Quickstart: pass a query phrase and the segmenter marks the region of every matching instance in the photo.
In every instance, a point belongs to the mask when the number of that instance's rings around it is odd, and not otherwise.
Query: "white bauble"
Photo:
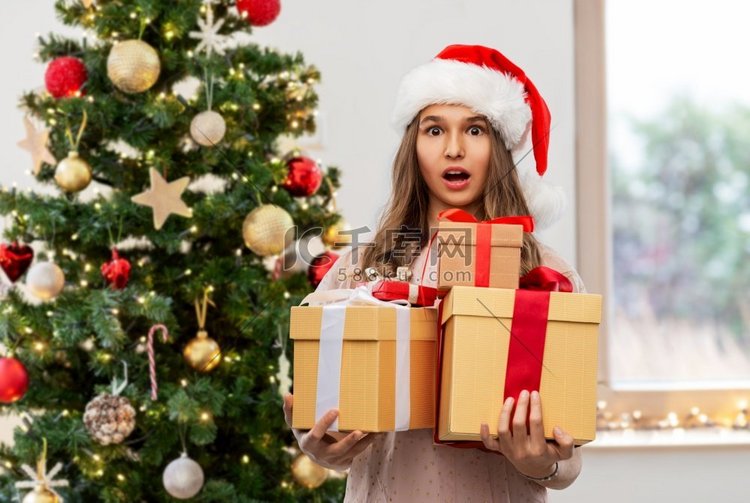
[[[163,474],[163,484],[167,492],[173,497],[179,499],[189,499],[199,493],[204,483],[204,474],[202,469],[198,463],[188,457],[184,452],[180,458],[174,460],[168,464]]]
[[[26,284],[31,294],[40,299],[45,301],[53,299],[62,291],[65,281],[64,273],[54,262],[37,262],[29,269],[26,279]]]
[[[226,124],[223,118],[219,113],[208,110],[200,113],[194,117],[191,123],[190,130],[191,137],[199,144],[205,147],[211,147],[217,145],[224,137],[226,130]]]

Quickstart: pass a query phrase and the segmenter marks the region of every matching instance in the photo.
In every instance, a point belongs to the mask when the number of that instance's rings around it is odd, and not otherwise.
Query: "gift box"
[[[380,301],[374,298],[365,286],[358,289],[321,292],[312,295],[325,300],[316,305],[316,299],[308,306],[298,306],[291,309],[290,333],[294,343],[294,391],[293,428],[308,429],[330,408],[339,408],[339,417],[331,429],[341,431],[361,430],[371,432],[394,431],[434,427],[437,317],[436,308],[413,308]],[[329,301],[331,295],[344,297]]]
[[[441,212],[438,217],[438,270],[437,287],[441,296],[454,286],[468,286],[515,289],[519,283],[521,252],[523,241],[523,233],[533,231],[533,220],[529,217],[503,217],[481,222],[477,221],[474,216],[462,210],[452,209]]]
[[[480,425],[486,422],[494,432],[504,400],[508,395],[517,399],[521,390],[538,390],[541,397],[545,438],[553,438],[552,429],[557,425],[574,437],[577,446],[595,439],[598,331],[601,315],[601,295],[469,287],[453,287],[441,303],[442,340],[439,357],[440,387],[438,391],[438,429],[435,436],[438,441],[480,440]]]

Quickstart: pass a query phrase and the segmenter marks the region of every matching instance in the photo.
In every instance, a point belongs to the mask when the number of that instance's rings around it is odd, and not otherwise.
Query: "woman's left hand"
[[[505,400],[498,422],[498,438],[491,437],[487,423],[481,426],[481,438],[486,448],[502,453],[515,467],[519,472],[530,477],[541,478],[549,475],[554,471],[556,462],[572,458],[575,441],[571,436],[558,427],[553,430],[555,441],[549,443],[545,440],[540,396],[536,390],[530,394],[525,390],[520,394],[511,427],[511,415],[514,401],[512,397]]]

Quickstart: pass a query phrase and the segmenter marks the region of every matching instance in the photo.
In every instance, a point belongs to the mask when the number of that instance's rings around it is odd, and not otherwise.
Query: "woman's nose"
[[[453,159],[463,157],[464,153],[463,145],[461,141],[460,135],[455,133],[445,135],[446,140],[445,149],[445,157]]]

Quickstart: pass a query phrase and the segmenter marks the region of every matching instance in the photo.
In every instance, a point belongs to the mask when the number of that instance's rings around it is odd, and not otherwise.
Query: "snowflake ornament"
[[[214,23],[213,11],[207,2],[206,7],[205,20],[200,18],[196,21],[201,31],[193,31],[189,32],[189,37],[200,41],[195,50],[197,52],[205,51],[207,56],[211,56],[212,52],[221,55],[225,55],[224,44],[227,37],[218,33],[224,23],[224,18]]]

